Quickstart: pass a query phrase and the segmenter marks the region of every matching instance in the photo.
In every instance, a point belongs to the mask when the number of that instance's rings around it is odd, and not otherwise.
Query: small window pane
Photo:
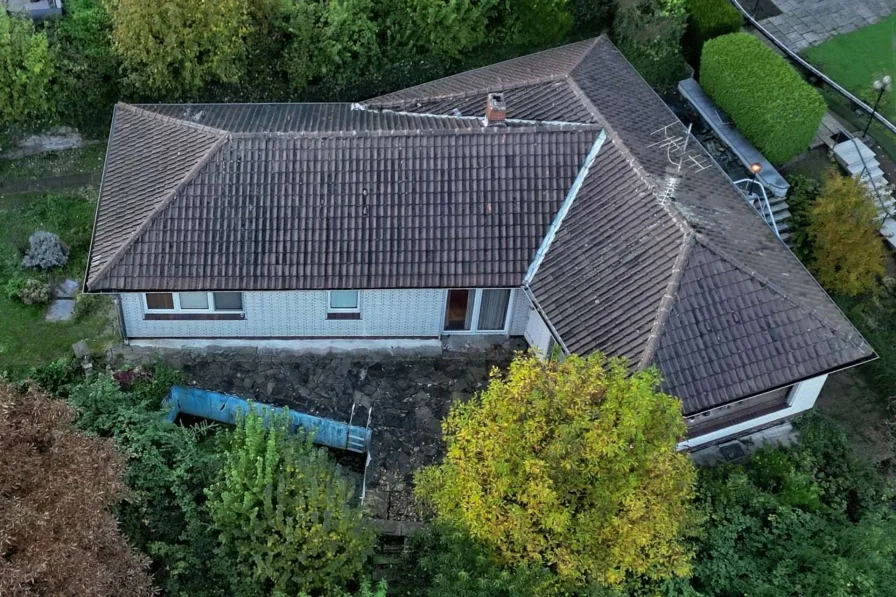
[[[218,293],[213,293],[215,310],[234,310],[238,311],[242,310],[242,294],[238,292],[216,292]]]
[[[359,293],[358,291],[330,291],[329,295],[330,309],[358,309]]]
[[[182,309],[209,309],[208,298],[208,294],[204,292],[191,292],[189,293],[179,293],[180,307]]]
[[[146,293],[146,303],[148,309],[161,309],[159,310],[167,309],[169,310],[174,308],[173,295],[172,293]]]

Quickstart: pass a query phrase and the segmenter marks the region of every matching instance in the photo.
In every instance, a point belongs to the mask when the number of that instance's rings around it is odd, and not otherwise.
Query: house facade
[[[603,354],[626,358],[632,369],[658,367],[666,391],[680,398],[690,433],[682,448],[696,448],[778,423],[813,406],[828,374],[875,358],[871,348],[791,252],[767,227],[725,174],[606,38],[601,37],[464,73],[356,104],[176,105],[119,105],[115,112],[85,284],[86,291],[118,294],[125,332],[132,342],[162,346],[237,344],[322,348],[376,348],[437,349],[448,336],[473,336],[499,340],[520,335],[543,354]]]

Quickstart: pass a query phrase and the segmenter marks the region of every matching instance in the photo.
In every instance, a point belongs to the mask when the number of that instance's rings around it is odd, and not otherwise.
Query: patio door
[[[447,293],[445,313],[444,331],[458,333],[504,333],[506,328],[511,289],[450,289]]]

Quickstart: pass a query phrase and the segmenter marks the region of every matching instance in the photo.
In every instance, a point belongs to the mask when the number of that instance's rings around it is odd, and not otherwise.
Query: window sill
[[[144,320],[151,321],[172,321],[195,320],[241,320],[245,319],[244,313],[144,313]]]
[[[327,312],[327,320],[361,320],[361,314],[357,312]]]

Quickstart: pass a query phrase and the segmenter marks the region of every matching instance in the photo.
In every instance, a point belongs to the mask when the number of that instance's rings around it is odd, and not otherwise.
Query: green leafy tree
[[[528,48],[545,46],[562,43],[573,24],[573,16],[570,11],[569,0],[508,0],[499,6],[501,10],[496,12],[503,22],[501,32],[507,43]]]
[[[57,113],[61,121],[76,126],[82,133],[98,138],[107,134],[113,106],[120,96],[120,63],[112,47],[112,27],[111,20],[102,0],[68,0],[65,4],[65,18],[47,21],[46,25],[50,48],[55,66],[52,89],[56,100]]]
[[[896,595],[896,517],[889,507],[889,497],[873,479],[873,474],[855,460],[842,433],[815,417],[800,427],[801,446],[791,451],[763,449],[744,465],[731,465],[701,470],[697,500],[708,521],[697,545],[693,585],[707,597],[739,595],[780,596],[825,595],[883,597]]]
[[[128,83],[139,93],[155,98],[184,99],[214,81],[233,82],[239,78],[244,68],[244,39],[249,33],[248,0],[217,0],[213,2],[198,2],[194,0],[107,0],[107,6],[112,19],[114,47],[122,62]]]
[[[505,378],[494,374],[487,390],[466,404],[455,404],[443,426],[448,451],[444,464],[425,469],[416,477],[418,496],[434,507],[440,519],[462,529],[491,548],[500,564],[552,568],[564,583],[618,586],[631,576],[659,579],[688,575],[690,554],[681,540],[694,521],[690,507],[695,473],[690,459],[675,448],[685,429],[679,401],[658,391],[659,376],[654,370],[629,374],[622,360],[606,361],[599,355],[586,358],[571,356],[563,362],[542,363],[533,356],[518,357]]]
[[[499,5],[499,0],[389,0],[383,3],[381,10],[384,17],[384,25],[390,57],[394,59],[405,58],[409,56],[430,54],[458,58],[465,52],[483,43],[487,39],[489,17],[493,8]]]
[[[685,69],[684,59],[681,52],[681,40],[687,26],[687,13],[685,7],[685,0],[617,0],[618,4],[613,22],[612,33],[613,40],[620,50],[646,80],[653,86],[664,89],[674,86],[682,77]]]
[[[812,266],[820,283],[831,292],[854,296],[873,288],[879,277],[884,275],[884,248],[879,234],[880,220],[879,208],[865,186],[857,179],[831,171],[825,177],[822,193],[811,209],[809,231],[814,247],[814,259]]]
[[[372,551],[374,535],[362,521],[362,509],[352,506],[353,486],[338,473],[325,451],[313,447],[309,439],[288,434],[286,418],[272,417],[267,428],[261,415],[251,412],[238,421],[220,478],[208,491],[210,513],[221,543],[220,556],[232,564],[233,592],[243,595],[260,595],[272,590],[276,594],[294,595],[301,592],[337,589],[359,574]]]
[[[49,49],[47,37],[43,32],[36,34],[32,20],[11,16],[3,6],[0,10],[0,127],[12,125],[24,125],[29,124],[51,112],[49,84],[53,74],[53,65]]]

